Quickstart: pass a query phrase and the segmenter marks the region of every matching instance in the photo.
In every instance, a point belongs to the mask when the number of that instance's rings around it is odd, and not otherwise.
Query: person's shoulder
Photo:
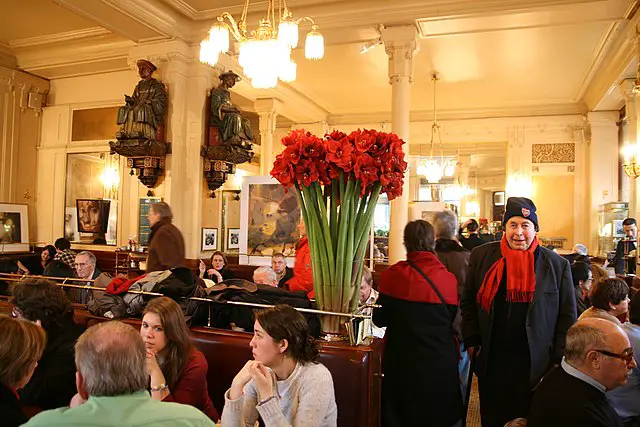
[[[495,242],[490,242],[474,247],[470,252],[470,258],[474,259],[483,258],[489,254],[500,253],[500,241],[493,241]]]
[[[24,426],[29,427],[34,427],[41,426],[45,427],[52,426],[75,425],[74,421],[69,419],[68,414],[71,409],[67,407],[65,408],[61,408],[43,411],[39,413],[30,419],[28,423],[24,424]]]
[[[560,266],[571,266],[568,260],[557,253],[553,251],[542,246],[539,246],[540,254],[550,261],[552,264]]]
[[[166,421],[173,420],[171,425],[178,426],[214,426],[213,422],[202,412],[193,406],[174,402],[164,402],[153,400],[149,403],[149,409],[145,412],[149,414],[150,420],[156,419],[162,426],[162,421]],[[194,421],[199,423],[193,425]]]
[[[321,363],[310,362],[302,365],[301,369],[304,373],[304,376],[308,378],[314,378],[315,380],[322,379],[332,381],[332,377],[331,373],[326,366]]]

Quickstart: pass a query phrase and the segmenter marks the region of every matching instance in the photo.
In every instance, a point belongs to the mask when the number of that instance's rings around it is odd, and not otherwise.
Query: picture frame
[[[161,197],[145,197],[139,199],[138,220],[138,239],[140,246],[148,247],[148,243],[151,230],[148,218],[148,213],[150,208],[152,204],[163,201]]]
[[[240,248],[240,239],[241,229],[237,228],[229,228],[228,230],[227,241],[227,245],[226,249],[229,250],[239,250]]]
[[[614,219],[612,222],[613,228],[613,237],[619,238],[625,236],[623,222],[623,220],[618,220]]]
[[[281,253],[294,258],[296,245],[300,238],[299,225],[302,221],[302,214],[296,192],[291,189],[286,189],[276,180],[271,177],[263,176],[249,176],[243,178],[241,195],[240,236],[239,263],[250,265],[270,265],[273,253]]]
[[[202,228],[202,235],[201,250],[202,252],[209,251],[213,251],[217,250],[218,234],[218,228]]]
[[[21,252],[29,252],[29,246],[28,206],[24,204],[0,203],[0,253]]]
[[[78,232],[82,233],[105,234],[107,233],[111,200],[99,199],[76,199],[77,217]]]

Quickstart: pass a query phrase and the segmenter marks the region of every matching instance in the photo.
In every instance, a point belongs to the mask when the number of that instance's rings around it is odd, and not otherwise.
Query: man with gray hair
[[[203,413],[191,406],[154,400],[147,391],[148,377],[146,363],[146,350],[139,332],[130,326],[120,322],[113,321],[94,325],[82,334],[75,346],[76,382],[78,393],[71,402],[71,406],[42,412],[30,420],[25,427],[82,425],[86,427],[99,426],[158,426],[213,427],[214,423]]]
[[[470,251],[466,250],[456,239],[456,232],[458,228],[458,222],[456,214],[450,210],[446,210],[435,213],[434,224],[436,242],[435,247],[436,255],[448,271],[456,276],[458,296],[460,300],[461,298],[470,256]],[[463,342],[460,346],[461,357],[458,365],[458,369],[461,387],[462,397],[466,398],[466,389],[470,366],[470,359]],[[460,335],[461,314],[459,310],[454,320],[454,328]]]
[[[274,270],[270,267],[262,266],[253,271],[253,282],[257,284],[266,285],[274,287],[278,287],[278,281],[277,276]]]
[[[97,260],[94,254],[88,251],[82,251],[76,255],[74,266],[77,276],[82,279],[92,280],[95,282],[86,282],[87,287],[92,287],[105,289],[110,281],[110,277],[101,271],[97,266]],[[73,288],[72,294],[74,302],[84,304],[88,304],[95,296],[91,289],[81,289]],[[74,282],[74,284],[80,285],[84,282]]]
[[[591,426],[614,427],[622,425],[617,415],[607,399],[605,392],[616,388],[626,383],[630,370],[636,367],[633,349],[626,334],[618,325],[604,319],[588,318],[578,322],[569,329],[566,337],[565,354],[560,366],[548,373],[535,392],[530,410],[528,427],[566,426]]]

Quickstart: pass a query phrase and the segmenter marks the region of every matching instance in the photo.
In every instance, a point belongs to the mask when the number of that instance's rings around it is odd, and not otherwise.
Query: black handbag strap
[[[451,318],[451,314],[446,306],[447,306],[447,304],[444,299],[441,293],[438,289],[424,272],[410,260],[407,260],[408,264],[413,268],[427,281],[434,291],[440,300],[447,310],[447,314],[448,313],[450,318]]]

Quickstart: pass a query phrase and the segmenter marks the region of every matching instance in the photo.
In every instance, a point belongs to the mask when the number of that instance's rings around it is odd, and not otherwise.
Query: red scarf
[[[478,293],[477,301],[486,312],[490,312],[490,307],[502,280],[506,264],[507,279],[506,284],[507,288],[506,299],[509,302],[532,302],[535,290],[534,252],[539,243],[537,237],[535,237],[529,248],[523,251],[510,249],[504,234],[500,244],[502,257],[492,265],[486,274]]]

